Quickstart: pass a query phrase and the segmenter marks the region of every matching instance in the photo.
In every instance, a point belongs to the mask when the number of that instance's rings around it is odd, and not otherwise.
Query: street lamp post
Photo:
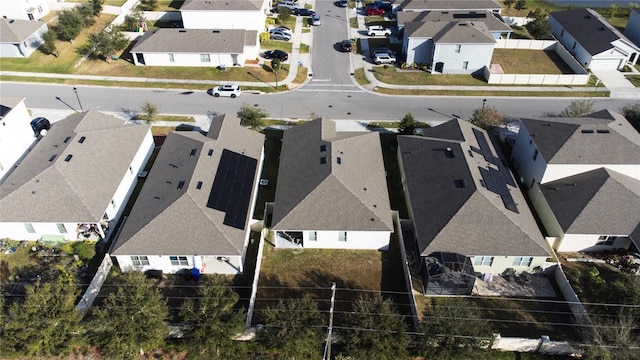
[[[73,88],[73,92],[74,91],[78,101],[79,105],[81,109],[81,111],[85,111],[83,109],[83,107],[79,98],[78,92],[77,91],[77,87],[74,86]]]
[[[487,99],[483,99],[482,104],[482,111],[484,111],[485,106],[487,102]]]

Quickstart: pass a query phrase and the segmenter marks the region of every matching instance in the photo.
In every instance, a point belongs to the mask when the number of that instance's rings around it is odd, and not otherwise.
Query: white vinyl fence
[[[498,39],[495,48],[498,49],[524,49],[544,51],[555,51],[572,70],[575,74],[508,74],[492,73],[490,69],[484,67],[484,75],[489,84],[548,85],[585,85],[589,82],[590,75],[579,63],[560,43],[555,40],[536,40],[514,39]]]
[[[76,306],[76,308],[80,313],[84,315],[89,309],[92,305],[100,291],[101,287],[106,279],[113,265],[110,255],[106,253],[94,277],[89,286]]]

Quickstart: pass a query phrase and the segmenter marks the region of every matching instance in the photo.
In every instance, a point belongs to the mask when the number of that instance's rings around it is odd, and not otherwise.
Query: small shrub
[[[261,32],[259,38],[261,43],[268,41],[270,38],[270,37],[269,33],[265,32]]]
[[[576,100],[571,102],[569,106],[562,110],[560,114],[563,117],[581,117],[593,112],[593,108],[594,102],[590,99],[583,100]]]
[[[81,261],[86,262],[90,261],[94,257],[96,253],[95,248],[95,243],[87,241],[81,241],[83,242],[78,242],[74,244],[73,249],[73,254],[79,257]]]

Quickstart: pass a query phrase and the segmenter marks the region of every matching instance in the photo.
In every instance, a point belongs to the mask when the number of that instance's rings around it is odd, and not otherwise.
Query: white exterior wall
[[[234,275],[242,272],[242,257],[237,255],[233,256],[225,256],[230,261],[226,262],[217,260],[218,256],[182,255],[158,255],[148,256],[149,265],[139,266],[133,266],[131,256],[125,255],[114,256],[117,261],[121,271],[125,272],[135,270],[139,271],[154,270],[161,270],[166,274],[173,274],[181,270],[194,268],[198,268],[202,274],[225,274]],[[172,265],[170,256],[186,256],[189,265]]]
[[[475,272],[497,274],[502,274],[507,268],[513,268],[517,273],[526,272],[532,272],[533,268],[539,267],[543,269],[547,266],[547,257],[533,257],[531,264],[528,266],[513,266],[514,262],[515,256],[494,256],[491,266],[473,265]],[[471,263],[474,264],[475,260],[475,256],[470,256]]]
[[[34,142],[36,138],[30,124],[31,118],[23,100],[4,116],[0,121],[0,180],[12,169],[15,164],[24,154],[27,150]]]
[[[202,62],[200,57],[201,53],[173,53],[174,58],[174,62],[171,62],[169,57],[170,51],[165,53],[143,53],[144,57],[144,64],[140,64],[137,60],[136,53],[133,54],[134,61],[136,65],[156,66],[174,66],[197,67],[215,67],[222,65],[232,66],[234,62],[232,55],[228,54],[209,53],[210,62]],[[241,54],[237,56],[238,58],[238,63],[244,63],[244,55]]]
[[[303,234],[303,248],[341,249],[381,250],[387,250],[388,248],[391,232],[375,231],[347,231],[346,241],[339,241],[339,231],[317,231],[317,241],[310,240],[310,232],[306,230]]]
[[[613,70],[622,69],[628,58],[628,55],[616,48],[613,48],[602,53],[592,56],[591,61],[589,68],[592,70]]]
[[[527,189],[531,188],[531,182],[540,183],[545,173],[547,166],[546,161],[539,152],[534,162],[533,156],[537,148],[535,143],[532,139],[525,126],[520,126],[520,129],[517,135],[511,157],[515,170],[518,175],[520,181],[525,187]]]
[[[579,63],[586,68],[590,68],[591,59],[591,55],[579,44],[573,36],[566,31],[565,30],[563,34],[563,26],[557,22],[553,17],[549,17],[548,22],[552,29],[552,33],[557,40],[570,52]]]
[[[116,206],[109,204],[105,212],[110,220],[117,220],[121,214],[137,182],[138,174],[143,168],[153,151],[154,147],[153,137],[150,130],[149,130],[132,161],[130,165],[131,169],[132,170],[126,169],[121,182],[118,187],[112,198]]]
[[[0,57],[8,57],[23,58],[28,57],[35,51],[43,44],[42,34],[49,30],[46,24],[26,40],[21,43],[4,43],[0,44]]]
[[[541,183],[545,183],[570,176],[582,173],[604,167],[618,172],[630,177],[640,180],[640,165],[635,164],[548,164]]]
[[[456,54],[456,46],[459,44],[435,44],[434,54],[433,58],[432,69],[435,69],[438,62],[444,62],[442,74],[470,74],[482,69],[484,66],[489,67],[491,63],[491,59],[493,54],[494,44],[461,44],[460,52]],[[467,69],[463,69],[464,61],[468,62]]]
[[[406,63],[409,64],[417,63],[420,64],[427,64],[431,65],[431,62],[433,50],[433,41],[429,38],[412,38],[414,37],[405,39],[406,46],[404,50],[406,55]]]
[[[559,242],[557,249],[558,252],[568,252],[591,251],[595,252],[602,251],[612,251],[616,249],[627,249],[631,244],[630,238],[626,237],[628,235],[620,235],[622,237],[615,240],[612,246],[596,245],[601,235],[608,235],[606,234],[565,234],[563,238]]]
[[[266,19],[266,10],[264,9],[261,11],[181,11],[183,26],[186,29],[240,29],[264,31]]]
[[[640,46],[640,12],[636,11],[631,11],[631,13],[626,27],[624,31],[624,35],[638,46]]]
[[[77,230],[80,223],[74,222],[69,222],[61,223],[64,225],[66,232],[60,232],[57,225],[59,223],[49,223],[9,222],[2,222],[0,225],[0,238],[9,238],[15,240],[21,240],[36,241],[41,239],[43,235],[48,235],[63,236],[65,240],[74,241],[72,240],[77,240]],[[31,224],[34,230],[33,233],[28,232],[25,224]],[[89,221],[81,223],[85,224],[97,224]]]
[[[10,19],[33,20],[39,20],[48,14],[50,10],[46,0],[3,0],[0,9],[0,16],[6,17]],[[30,18],[28,10],[33,7],[31,14],[33,18]]]

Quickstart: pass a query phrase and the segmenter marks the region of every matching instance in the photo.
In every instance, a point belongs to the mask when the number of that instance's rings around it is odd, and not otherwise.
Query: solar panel
[[[488,190],[497,194],[500,196],[505,207],[506,208],[514,212],[519,213],[517,206],[509,190],[501,172],[492,168],[487,169],[480,167],[479,169],[485,184]]]
[[[472,150],[480,154],[484,157],[486,161],[497,166],[505,182],[511,186],[516,187],[515,181],[508,167],[503,164],[498,157],[494,156],[491,151],[491,148],[484,134],[480,131],[476,129],[473,129],[474,135],[481,149],[471,147]]]
[[[245,226],[257,163],[256,159],[225,149],[222,154],[221,158],[213,183],[207,204],[207,207],[225,212],[225,217],[222,224],[243,230]]]

